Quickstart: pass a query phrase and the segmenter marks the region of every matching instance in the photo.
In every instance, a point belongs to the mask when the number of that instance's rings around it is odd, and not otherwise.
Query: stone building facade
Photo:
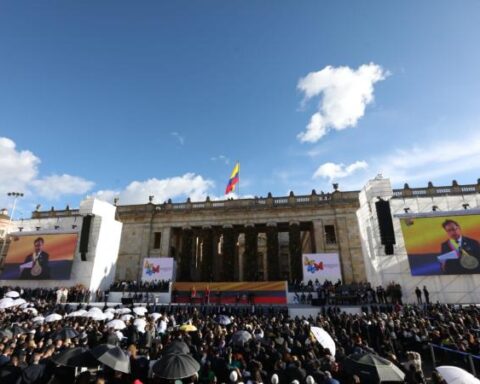
[[[136,280],[140,276],[143,259],[147,257],[174,257],[177,263],[176,281],[248,281],[302,279],[302,253],[339,252],[344,282],[365,281],[366,277],[356,213],[359,207],[358,192],[342,192],[337,190],[328,194],[318,194],[313,191],[311,195],[301,196],[272,197],[233,200],[196,202],[152,204],[117,206],[118,219],[123,223],[123,228],[116,275],[118,279]]]

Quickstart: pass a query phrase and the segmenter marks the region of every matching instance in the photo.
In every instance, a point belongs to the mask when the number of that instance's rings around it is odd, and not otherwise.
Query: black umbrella
[[[59,331],[55,332],[52,336],[54,340],[62,340],[71,339],[75,338],[79,336],[79,333],[74,329],[70,327],[64,327]]]
[[[398,367],[391,362],[377,355],[370,353],[361,354],[357,353],[349,356],[344,360],[343,366],[346,372],[351,374],[355,374],[359,376],[362,382],[399,382],[403,383],[405,375]]]
[[[175,340],[172,342],[165,348],[164,355],[175,354],[188,354],[190,353],[190,349],[186,343],[182,341],[178,340]]]
[[[153,365],[152,370],[158,377],[170,380],[183,379],[192,376],[197,373],[200,369],[200,365],[191,355],[185,354],[172,354],[164,356]]]
[[[219,315],[218,317],[217,315],[216,321],[218,324],[226,326],[227,325],[231,324],[232,321],[231,321],[230,317],[229,317],[225,315]]]
[[[251,339],[252,339],[252,335],[247,331],[243,330],[240,330],[233,334],[231,341],[234,345],[241,346],[242,346],[246,343]]]
[[[5,328],[7,329],[1,329],[0,332],[0,338],[4,338],[11,339],[13,338],[13,333],[11,329]]]
[[[98,361],[114,370],[126,373],[130,373],[130,360],[128,356],[123,351],[123,350],[116,346],[108,344],[102,344],[93,348],[90,352]]]
[[[22,327],[17,324],[13,324],[9,329],[13,334],[15,336],[23,334],[28,333],[28,332],[29,331]]]
[[[76,347],[65,350],[52,357],[52,361],[59,365],[62,365],[70,367],[95,367],[99,365],[99,363],[92,355],[87,348],[80,347]]]

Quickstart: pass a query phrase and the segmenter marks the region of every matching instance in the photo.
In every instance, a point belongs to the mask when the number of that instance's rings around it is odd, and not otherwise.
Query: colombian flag
[[[235,186],[239,181],[239,172],[240,166],[238,162],[237,162],[232,172],[228,183],[226,189],[225,194],[227,194],[235,190]]]

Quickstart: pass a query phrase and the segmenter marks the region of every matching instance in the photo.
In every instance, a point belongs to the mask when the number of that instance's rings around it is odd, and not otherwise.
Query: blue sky
[[[0,138],[1,205],[12,205],[5,193],[12,190],[26,193],[17,215],[27,217],[38,202],[45,208],[77,205],[82,198],[93,193],[108,200],[119,195],[122,203],[146,202],[151,193],[159,203],[171,196],[172,200],[221,198],[235,161],[241,161],[240,196],[286,195],[291,189],[297,194],[309,193],[313,189],[330,191],[332,182],[339,182],[341,190],[356,189],[380,172],[396,185],[424,186],[430,179],[434,184],[472,183],[480,176],[479,71],[480,2],[476,1],[408,1],[398,2],[372,1],[141,1],[110,1],[1,1],[0,6]],[[312,116],[317,116],[316,132],[306,135]]]

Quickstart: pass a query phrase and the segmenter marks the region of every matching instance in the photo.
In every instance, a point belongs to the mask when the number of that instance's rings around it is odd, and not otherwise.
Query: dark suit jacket
[[[9,363],[10,359],[8,356],[2,354],[1,356],[0,354],[0,367],[4,367],[3,366]]]
[[[24,269],[21,276],[22,279],[49,279],[50,277],[49,254],[43,251],[42,251],[39,256],[38,261],[42,269],[42,273],[38,276],[33,276],[31,273],[31,269]],[[33,254],[31,254],[26,257],[24,263],[27,263],[33,261]]]
[[[480,273],[480,262],[478,267],[474,269],[467,269],[461,266],[459,258],[454,260],[447,260],[445,265],[444,274],[467,274]],[[480,243],[473,239],[466,237],[462,237],[461,249],[465,250],[468,254],[476,258],[480,261]],[[441,244],[441,254],[447,253],[452,251],[448,241],[446,241]]]
[[[16,384],[21,374],[21,368],[8,364],[7,365],[1,368],[0,371],[0,383],[5,384]]]
[[[38,364],[31,364],[26,368],[22,371],[20,380],[16,383],[21,384],[37,384],[41,383],[44,375],[45,369],[44,365]]]

